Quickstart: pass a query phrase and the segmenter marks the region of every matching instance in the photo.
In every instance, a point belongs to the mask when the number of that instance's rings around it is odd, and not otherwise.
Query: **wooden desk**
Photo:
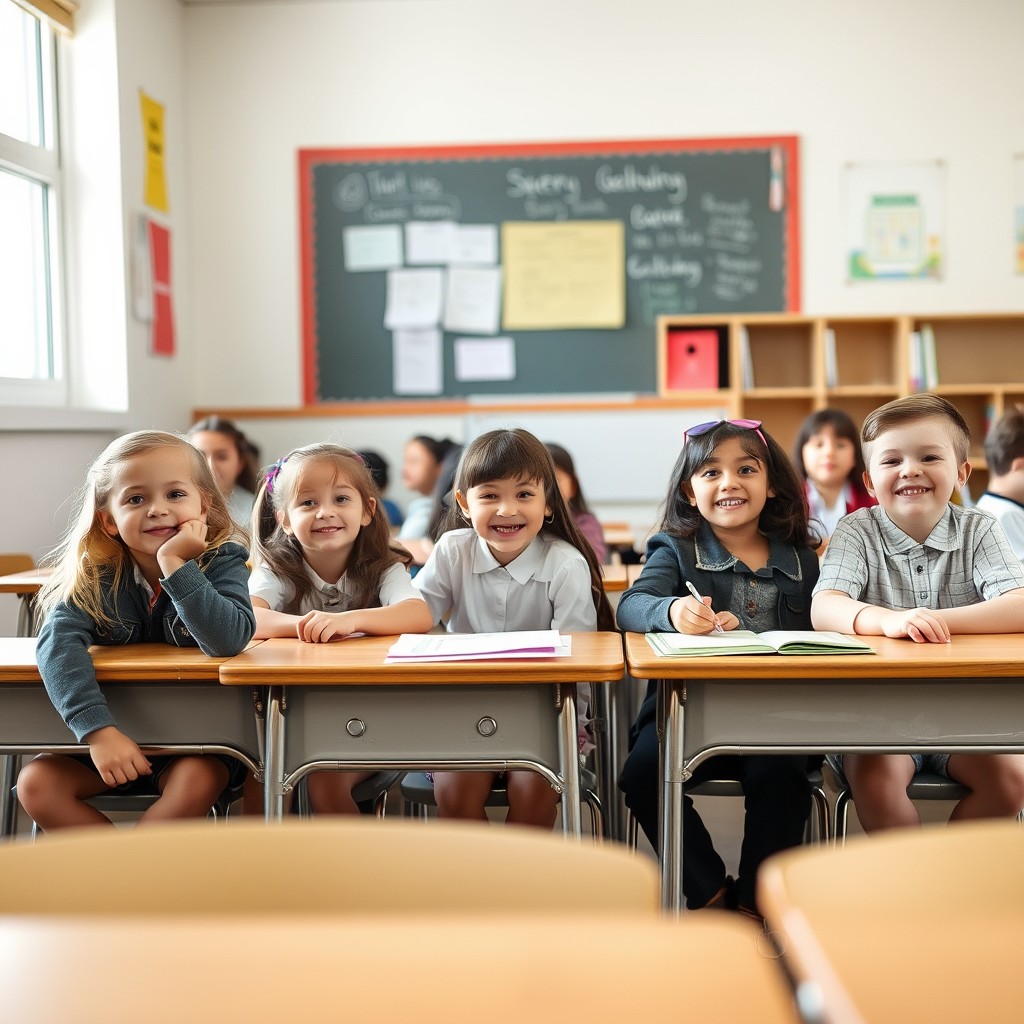
[[[459,917],[429,915],[311,916],[242,914],[137,918],[12,917],[0,920],[0,974],[6,1019],[106,1024],[143,1018],[147,1023],[348,1020],[452,1024],[485,1020],[493,1024],[559,1024],[576,1019],[613,1024],[636,1017],[639,1005],[651,1020],[754,1021],[770,1024],[798,1021],[780,964],[764,952],[762,934],[751,924],[724,916],[681,924],[624,915],[576,917],[531,914]],[[232,953],[273,949],[272,967],[253,976],[231,969]],[[596,951],[614,951],[615,970],[589,969]]]
[[[270,820],[282,817],[284,795],[307,773],[318,770],[502,770],[528,768],[541,773],[562,796],[565,829],[580,834],[579,781],[575,689],[575,682],[615,682],[624,674],[621,638],[617,633],[574,633],[572,657],[547,659],[386,665],[383,660],[396,637],[366,637],[316,646],[289,639],[273,639],[221,665],[220,680],[226,685],[270,687],[267,715],[265,810]]]
[[[632,548],[635,542],[635,532],[630,524],[623,522],[601,523],[603,537],[606,545],[609,549],[626,548]]]
[[[603,587],[606,593],[618,593],[626,590],[629,584],[627,566],[621,564],[605,565],[601,567]]]
[[[905,752],[1024,753],[1024,687],[1020,686],[1024,657],[1024,634],[956,636],[951,644],[917,644],[904,640],[861,636],[878,655],[658,657],[641,634],[626,633],[628,673],[638,679],[659,679],[662,732],[662,814],[660,824],[663,898],[667,907],[677,911],[682,905],[682,785],[701,762],[717,754]]]
[[[1024,937],[1024,833],[1015,822],[962,822],[955,826],[895,831],[850,841],[845,848],[807,847],[784,852],[766,861],[758,877],[758,900],[785,949],[789,967],[799,988],[828,1021],[927,1020],[1012,1020],[1020,1017],[1018,976],[1021,942]]]
[[[160,642],[91,648],[93,662],[109,706],[120,728],[150,754],[228,754],[244,762],[258,777],[261,773],[262,738],[254,709],[254,694],[244,690],[229,690],[218,685],[219,669],[226,659],[208,657],[197,648],[178,648]],[[88,746],[76,740],[52,705],[41,680],[35,658],[36,639],[0,637],[0,755],[87,752]],[[9,785],[0,794],[0,810],[10,833],[12,800]]]
[[[34,635],[36,627],[33,602],[34,598],[51,574],[51,568],[36,568],[31,570],[0,576],[0,594],[15,594],[21,599],[17,627],[17,636],[26,637]]]

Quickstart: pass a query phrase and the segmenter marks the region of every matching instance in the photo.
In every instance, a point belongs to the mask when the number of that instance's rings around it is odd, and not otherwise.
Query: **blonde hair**
[[[385,571],[395,563],[409,564],[412,556],[402,547],[392,542],[380,491],[368,467],[358,452],[344,446],[328,443],[317,443],[295,449],[265,471],[256,498],[252,519],[253,551],[255,560],[266,565],[269,571],[292,586],[297,604],[312,592],[313,585],[305,569],[305,560],[300,543],[285,531],[278,519],[278,513],[284,513],[297,492],[304,472],[311,465],[318,462],[328,462],[355,487],[368,511],[372,500],[374,506],[369,525],[361,528],[353,543],[345,577],[353,586],[353,607],[363,608],[375,606],[379,601],[380,580]]]
[[[44,618],[60,601],[76,606],[103,628],[110,628],[114,622],[104,601],[105,593],[117,589],[124,575],[133,571],[133,558],[122,540],[106,533],[99,513],[108,511],[109,500],[119,472],[129,459],[165,448],[186,452],[190,462],[193,481],[199,490],[207,513],[207,550],[199,564],[203,568],[210,552],[233,538],[247,544],[247,539],[233,522],[224,498],[216,484],[205,458],[186,437],[165,431],[141,430],[121,436],[109,444],[90,466],[85,484],[76,498],[76,514],[60,544],[44,561],[55,569],[39,593],[38,604]]]
[[[959,463],[968,462],[970,446],[970,431],[962,415],[957,408],[944,398],[930,393],[919,393],[892,401],[874,410],[866,417],[862,426],[861,437],[865,461],[870,461],[870,452],[867,446],[873,442],[884,432],[906,423],[930,417],[938,417],[947,420],[954,452]]]

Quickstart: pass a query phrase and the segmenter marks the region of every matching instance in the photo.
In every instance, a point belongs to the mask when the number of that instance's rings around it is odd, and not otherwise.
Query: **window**
[[[60,267],[61,183],[57,123],[56,80],[56,38],[49,24],[9,0],[0,0],[0,400],[20,404],[58,404],[65,400],[62,294]]]

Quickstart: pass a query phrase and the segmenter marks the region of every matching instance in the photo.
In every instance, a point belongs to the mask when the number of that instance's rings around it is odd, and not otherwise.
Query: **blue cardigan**
[[[75,606],[61,601],[46,619],[39,636],[36,655],[40,673],[52,703],[79,741],[94,730],[116,724],[97,681],[88,648],[92,645],[116,645],[157,641],[181,647],[199,647],[209,656],[230,657],[244,649],[255,631],[255,619],[248,593],[248,552],[239,544],[227,543],[201,556],[205,571],[192,559],[161,582],[161,592],[151,611],[147,594],[131,572],[123,574],[116,591],[112,588],[113,572],[105,580],[104,603],[115,626],[102,632],[96,622]]]

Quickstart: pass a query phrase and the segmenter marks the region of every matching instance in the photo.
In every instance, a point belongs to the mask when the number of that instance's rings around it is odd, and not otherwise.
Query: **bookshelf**
[[[972,434],[970,493],[975,497],[985,489],[988,476],[982,445],[989,424],[1015,403],[1024,403],[1024,315],[1020,314],[928,314],[813,317],[801,314],[768,314],[725,316],[664,316],[658,320],[659,395],[700,405],[712,397],[707,390],[686,391],[669,387],[669,371],[666,340],[670,330],[677,346],[687,330],[718,331],[724,341],[714,401],[729,410],[729,416],[761,419],[788,452],[803,420],[811,412],[828,407],[842,408],[858,423],[877,406],[924,388],[923,369],[930,363],[935,384],[930,389],[955,404],[964,415]]]

